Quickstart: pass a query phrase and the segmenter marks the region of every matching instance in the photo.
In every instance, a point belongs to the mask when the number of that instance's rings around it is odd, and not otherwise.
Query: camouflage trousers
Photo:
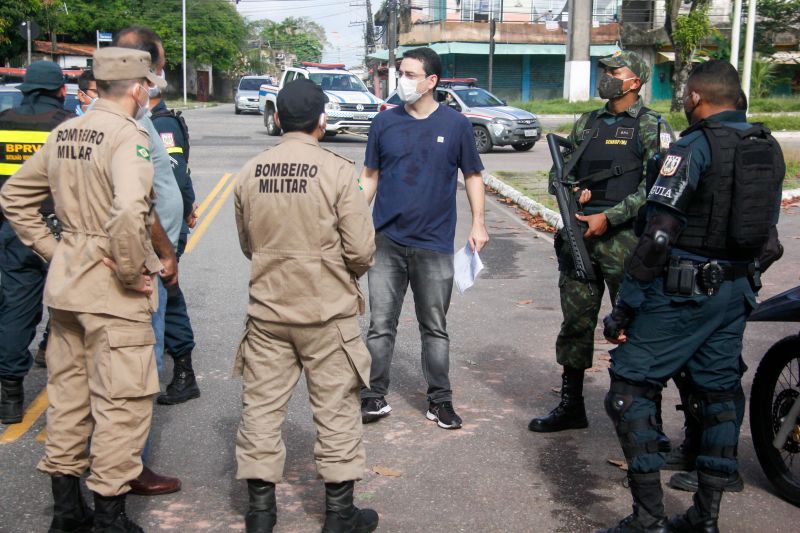
[[[604,293],[607,285],[611,301],[614,301],[624,278],[624,266],[638,240],[631,225],[610,229],[603,235],[585,240],[597,280],[591,283],[577,279],[571,254],[567,243],[561,236],[561,232],[556,234],[555,245],[560,274],[559,279],[560,298],[563,317],[563,321],[556,341],[556,355],[559,364],[578,369],[587,369],[592,366],[594,346],[594,334]]]

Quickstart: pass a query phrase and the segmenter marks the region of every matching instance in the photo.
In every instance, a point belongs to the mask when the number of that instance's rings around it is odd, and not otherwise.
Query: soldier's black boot
[[[277,510],[275,490],[275,483],[265,481],[258,479],[248,479],[249,507],[245,516],[246,530],[247,533],[272,533],[277,520]]]
[[[23,403],[24,399],[23,378],[0,378],[0,421],[4,424],[12,424],[21,422],[23,417]]]
[[[602,530],[597,533],[667,533],[671,531],[668,527],[668,521],[664,512],[663,499],[663,491],[661,485],[659,472],[638,474],[628,472],[628,477],[631,493],[634,501],[632,514],[622,520],[618,525],[606,530]]]
[[[93,531],[96,533],[144,533],[144,530],[127,516],[125,510],[125,501],[126,495],[107,497],[94,493],[95,514],[94,519],[94,527]]]
[[[693,498],[693,506],[689,508],[685,514],[673,517],[669,523],[670,531],[682,533],[719,533],[718,519],[722,495],[730,477],[722,473],[703,471],[698,471],[698,489]]]
[[[197,385],[195,375],[192,367],[191,353],[174,359],[173,377],[165,392],[157,397],[157,403],[164,405],[172,405],[182,403],[200,396],[200,391]]]
[[[368,533],[373,531],[378,527],[379,515],[372,509],[359,509],[353,505],[353,499],[354,481],[347,481],[339,483],[326,483],[326,515],[322,533]]]
[[[92,531],[93,523],[93,513],[86,503],[80,491],[80,478],[75,476],[52,476],[51,483],[54,505],[54,513],[48,533],[88,533]]]
[[[561,402],[545,417],[533,418],[528,425],[528,429],[535,432],[555,432],[570,429],[577,429],[589,427],[582,394],[584,377],[584,370],[565,366],[562,375]]]

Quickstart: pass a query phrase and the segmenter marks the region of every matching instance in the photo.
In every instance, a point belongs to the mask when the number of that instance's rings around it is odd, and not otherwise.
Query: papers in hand
[[[462,294],[470,287],[474,284],[476,278],[484,266],[477,252],[473,252],[468,243],[467,245],[456,253],[454,257],[454,280],[457,290]]]

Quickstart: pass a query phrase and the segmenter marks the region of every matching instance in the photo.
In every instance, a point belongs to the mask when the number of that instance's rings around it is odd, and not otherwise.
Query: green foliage
[[[18,31],[19,24],[30,18],[35,19],[34,15],[42,10],[42,5],[41,0],[15,0],[13,1],[4,1],[0,2],[0,64],[5,64],[5,61],[13,58],[24,51],[26,47],[26,40],[22,38]]]
[[[763,58],[756,56],[752,64],[751,77],[751,95],[757,98],[763,98],[769,95],[770,90],[775,82],[775,64],[764,60]]]
[[[757,5],[758,19],[755,30],[756,50],[769,55],[775,51],[773,44],[775,33],[792,33],[800,37],[800,0],[759,0]]]
[[[68,0],[68,12],[63,11],[62,2],[53,0],[17,0],[0,3],[0,25],[3,21],[5,12],[19,10],[28,5],[27,14],[32,15],[45,31],[52,28],[60,41],[79,43],[95,43],[96,31],[115,32],[133,24],[149,27],[158,33],[163,40],[168,66],[173,67],[181,63],[182,49],[182,33],[181,0]],[[226,0],[187,0],[187,58],[197,63],[212,64],[215,68],[226,71],[232,68],[240,54],[247,32],[245,21],[237,12],[234,5]],[[19,42],[7,57],[20,53]],[[4,54],[2,38],[0,40],[0,60]],[[15,5],[6,7],[7,3]]]
[[[323,49],[326,41],[324,28],[306,17],[289,17],[279,23],[267,20],[259,21],[263,27],[261,34],[265,46],[275,52],[282,52],[296,55],[298,61],[306,61],[317,62],[321,61]]]
[[[708,16],[708,6],[704,5],[694,9],[687,15],[678,15],[672,36],[675,47],[684,53],[687,58],[692,57],[702,41],[712,32],[712,28],[710,20]]]

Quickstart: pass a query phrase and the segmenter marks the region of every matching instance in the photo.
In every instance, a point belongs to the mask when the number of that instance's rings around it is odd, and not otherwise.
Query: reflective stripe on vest
[[[40,149],[50,135],[50,131],[10,130],[0,130],[0,175],[5,177],[13,175],[22,165]]]

